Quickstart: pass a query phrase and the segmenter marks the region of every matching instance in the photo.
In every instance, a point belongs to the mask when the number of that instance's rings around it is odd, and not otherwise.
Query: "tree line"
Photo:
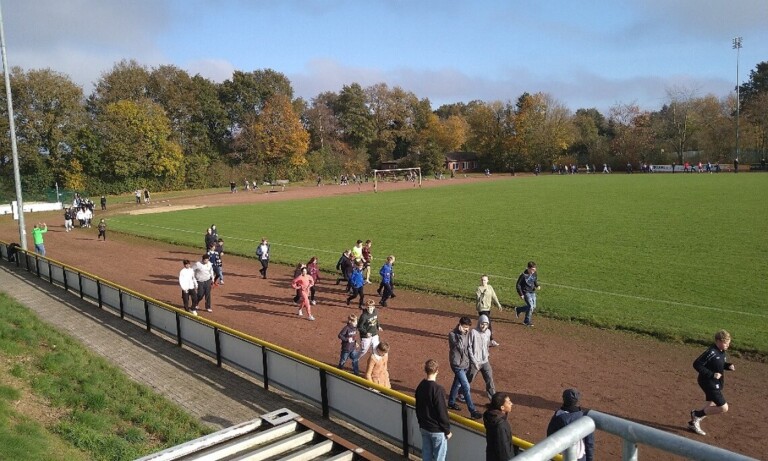
[[[737,96],[697,95],[695,88],[668,88],[666,101],[658,111],[641,110],[636,103],[617,103],[605,115],[593,107],[571,110],[547,93],[524,93],[514,101],[476,101],[445,104],[433,110],[430,100],[382,82],[365,88],[356,82],[342,87],[338,92],[324,92],[309,100],[294,97],[290,79],[276,70],[235,71],[231,78],[219,84],[168,64],[152,68],[124,59],[102,74],[89,96],[68,76],[50,69],[11,69],[11,84],[23,189],[32,192],[58,186],[93,193],[118,193],[146,186],[153,190],[216,187],[235,181],[328,177],[368,171],[386,161],[397,161],[401,167],[420,166],[425,174],[443,171],[446,154],[457,150],[477,153],[481,167],[497,171],[530,171],[536,164],[546,168],[553,164],[608,164],[615,168],[631,163],[682,163],[692,151],[704,161],[729,162],[736,154]],[[740,87],[739,144],[743,162],[765,156],[768,140],[768,62],[761,62]],[[0,174],[3,179],[0,193],[13,190],[13,181],[7,103],[0,104],[0,129],[5,135],[1,141]]]

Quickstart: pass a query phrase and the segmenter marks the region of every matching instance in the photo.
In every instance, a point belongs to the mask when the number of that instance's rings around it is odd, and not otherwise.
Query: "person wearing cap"
[[[481,282],[476,291],[476,308],[479,316],[485,315],[488,319],[488,329],[490,332],[490,346],[495,347],[500,344],[494,340],[490,324],[491,312],[494,303],[498,308],[500,312],[503,309],[500,303],[493,287],[488,283],[490,278],[486,275],[481,276]]]
[[[422,460],[429,461],[444,461],[447,455],[448,441],[452,436],[449,418],[445,401],[445,390],[436,380],[439,369],[437,361],[433,359],[425,361],[424,370],[426,376],[417,387],[415,393],[415,409],[419,427],[422,437]]]
[[[525,301],[526,305],[515,308],[515,315],[517,319],[521,313],[525,313],[524,326],[532,327],[533,325],[531,317],[536,307],[537,298],[536,293],[540,288],[537,279],[537,265],[533,260],[527,263],[527,269],[521,273],[516,284],[516,290],[519,296]]]
[[[480,315],[476,328],[470,331],[469,342],[470,369],[467,375],[467,379],[470,384],[478,373],[482,374],[484,380],[486,384],[486,392],[490,400],[496,392],[493,378],[493,374],[489,359],[489,349],[491,345],[491,333],[489,329],[489,321],[488,317],[484,315]]]
[[[486,432],[486,461],[507,461],[515,456],[518,452],[518,448],[512,444],[512,431],[511,426],[508,421],[508,415],[511,411],[513,404],[508,394],[503,391],[493,394],[488,410],[483,414],[483,422]]]
[[[555,412],[548,425],[547,430],[547,437],[581,417],[587,415],[588,410],[584,410],[579,406],[580,400],[580,394],[578,390],[574,388],[569,388],[564,391],[562,396],[563,402],[562,407]],[[578,461],[594,461],[594,433],[591,433],[578,442],[577,457]]]

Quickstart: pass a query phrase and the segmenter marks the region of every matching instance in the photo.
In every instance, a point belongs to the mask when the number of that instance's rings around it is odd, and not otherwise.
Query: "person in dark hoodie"
[[[498,392],[493,395],[489,408],[483,415],[483,421],[486,432],[486,461],[506,461],[513,458],[518,452],[518,448],[512,444],[512,430],[507,418],[512,408],[513,404],[508,394],[504,392]]]
[[[563,406],[555,412],[547,428],[547,436],[551,435],[581,417],[587,415],[588,410],[584,410],[579,406],[580,394],[578,390],[570,387],[563,392]],[[577,457],[578,461],[594,461],[594,433],[591,433],[578,442]]]

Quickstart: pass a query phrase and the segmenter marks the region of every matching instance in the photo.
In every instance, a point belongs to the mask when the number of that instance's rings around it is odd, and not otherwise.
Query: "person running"
[[[532,315],[536,307],[537,298],[536,293],[540,288],[537,279],[537,265],[533,260],[527,263],[527,269],[521,273],[517,281],[516,286],[517,294],[526,302],[525,306],[515,308],[515,315],[517,319],[521,313],[525,312],[524,326],[533,327],[532,319]]]
[[[266,237],[263,237],[260,244],[256,250],[256,254],[262,267],[259,271],[261,274],[263,279],[266,279],[270,256],[270,246],[268,241]]]
[[[353,374],[359,376],[359,359],[360,353],[357,340],[358,329],[357,328],[358,317],[354,314],[350,314],[347,319],[347,323],[343,329],[339,332],[338,337],[341,342],[341,347],[338,368],[343,370],[347,361],[351,359]]]
[[[308,270],[309,275],[311,276],[314,282],[310,289],[310,305],[316,305],[316,301],[315,297],[317,284],[320,277],[319,273],[318,260],[316,256],[312,256],[306,265]]]
[[[306,308],[307,312],[307,319],[311,321],[315,320],[312,314],[311,305],[309,299],[309,295],[310,289],[314,284],[312,277],[308,274],[306,265],[302,265],[299,276],[294,279],[292,283],[293,288],[299,290],[301,295],[301,303],[298,312],[299,317],[303,317],[303,309]]]
[[[370,347],[375,348],[379,343],[379,332],[383,330],[378,319],[378,311],[373,300],[369,300],[364,311],[362,313],[358,319],[357,327],[361,337],[361,349],[358,357],[364,356]]]
[[[359,296],[358,308],[363,309],[365,295],[364,292],[364,285],[365,287],[363,272],[363,261],[358,261],[354,270],[350,278],[350,283],[352,291],[346,300],[346,304],[350,305],[352,300]]]
[[[476,307],[479,317],[486,316],[488,319],[488,329],[491,335],[490,346],[495,347],[499,345],[499,343],[493,339],[493,333],[490,325],[491,311],[494,303],[498,308],[500,312],[503,309],[500,303],[493,287],[488,282],[490,278],[486,275],[481,276],[481,283],[476,292]]]
[[[372,260],[372,256],[371,251],[372,242],[369,238],[364,244],[362,250],[362,258],[364,265],[364,269],[365,283],[370,285],[370,274],[371,270],[370,268]]]
[[[105,221],[105,219],[101,219],[98,225],[97,224],[98,233],[97,240],[103,238],[103,241],[106,241],[106,233],[107,225]]]
[[[720,330],[715,335],[715,343],[702,353],[693,363],[693,367],[698,373],[697,381],[705,396],[706,404],[702,409],[690,411],[691,419],[688,424],[690,430],[703,436],[707,433],[700,428],[701,421],[708,416],[727,412],[729,408],[728,404],[722,393],[724,385],[724,371],[735,371],[735,365],[728,362],[726,352],[730,345],[731,341],[730,333],[725,330]]]
[[[387,307],[387,300],[395,297],[393,290],[393,282],[394,274],[393,265],[395,261],[395,255],[390,255],[380,270],[381,282],[378,292],[380,293],[382,297],[380,303],[381,307]]]
[[[351,286],[349,281],[351,277],[352,273],[354,269],[354,263],[353,259],[351,255],[351,250],[345,250],[342,254],[338,261],[336,265],[336,269],[340,271],[341,275],[336,279],[336,285],[339,285],[341,281],[347,282],[346,291],[349,293]]]

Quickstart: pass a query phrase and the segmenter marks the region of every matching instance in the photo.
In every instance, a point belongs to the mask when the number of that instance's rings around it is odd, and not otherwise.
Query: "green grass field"
[[[548,316],[651,334],[666,340],[708,343],[716,329],[727,328],[734,336],[734,349],[768,356],[768,203],[768,174],[611,175],[527,177],[435,188],[203,209],[115,218],[110,221],[110,229],[201,248],[206,227],[215,222],[228,252],[251,256],[261,236],[270,237],[273,261],[293,265],[317,254],[322,268],[332,272],[341,251],[359,239],[372,239],[376,270],[387,254],[396,254],[396,284],[459,297],[472,297],[480,275],[487,272],[504,305],[518,304],[513,284],[529,259],[537,261],[542,289],[539,296],[539,312]]]
[[[130,460],[202,436],[210,431],[176,405],[159,396],[147,387],[135,383],[118,369],[92,353],[79,343],[42,322],[28,309],[0,292],[0,459],[20,461],[31,460]]]

